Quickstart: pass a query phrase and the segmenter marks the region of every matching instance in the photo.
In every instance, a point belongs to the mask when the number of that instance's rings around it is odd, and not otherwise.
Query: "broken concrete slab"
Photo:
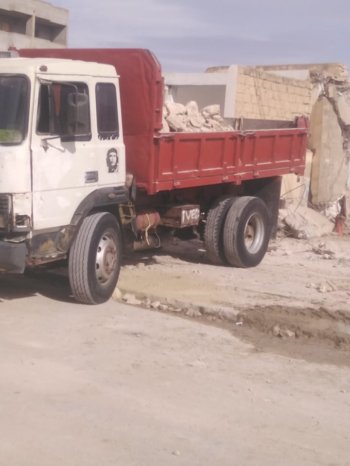
[[[190,101],[185,105],[175,102],[170,101],[165,103],[163,110],[163,124],[162,133],[170,131],[177,132],[187,132],[226,131],[232,131],[233,127],[226,122],[224,118],[220,114],[220,106],[215,104],[206,107],[200,111],[196,101]]]
[[[187,114],[187,111],[186,106],[180,103],[174,102],[166,102],[165,105],[169,115],[183,115]]]
[[[177,132],[182,132],[186,131],[186,127],[187,127],[185,118],[181,115],[170,113],[166,118],[166,120],[169,126],[170,130]]]
[[[200,113],[199,110],[198,103],[195,101],[190,101],[184,106],[186,107],[187,115],[190,116],[197,115]]]
[[[318,207],[337,200],[344,194],[348,173],[346,154],[344,152],[344,142],[342,130],[339,124],[338,117],[331,102],[325,97],[321,97],[314,106],[311,116],[310,134],[310,147],[314,154],[311,178],[311,198],[312,204]]]
[[[314,210],[304,206],[290,206],[286,211],[286,215],[283,219],[283,221],[292,235],[294,237],[298,239],[307,239],[319,237],[331,234],[334,228],[334,224],[321,214]]]
[[[209,105],[211,106],[207,106],[202,109],[202,114],[205,118],[209,118],[220,114],[220,106],[218,105]]]

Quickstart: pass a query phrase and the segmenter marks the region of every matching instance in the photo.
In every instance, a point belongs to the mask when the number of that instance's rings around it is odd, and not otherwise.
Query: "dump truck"
[[[72,294],[78,302],[89,304],[103,303],[110,298],[117,284],[124,248],[154,248],[161,245],[163,232],[171,230],[179,233],[194,232],[204,242],[209,260],[215,264],[242,267],[255,267],[264,258],[277,218],[282,174],[303,174],[307,141],[307,120],[301,116],[288,124],[273,122],[269,128],[256,122],[254,128],[217,132],[162,132],[162,113],[164,94],[164,81],[160,64],[150,51],[142,49],[22,49],[10,58],[0,58],[0,271],[4,273],[22,273],[27,269],[64,261],[67,265]]]

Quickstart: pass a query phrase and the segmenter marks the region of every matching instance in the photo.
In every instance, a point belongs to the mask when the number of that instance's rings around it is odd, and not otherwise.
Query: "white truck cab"
[[[69,257],[69,278],[74,296],[80,301],[87,303],[102,302],[109,298],[117,282],[120,265],[121,245],[118,206],[128,201],[128,192],[125,186],[125,150],[123,138],[118,79],[114,66],[73,60],[38,58],[1,58],[0,63],[0,272],[22,273],[26,268]]]

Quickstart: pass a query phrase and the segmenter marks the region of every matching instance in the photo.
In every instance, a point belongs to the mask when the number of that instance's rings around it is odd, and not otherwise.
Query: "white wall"
[[[199,109],[209,105],[216,104],[220,104],[221,115],[226,118],[230,119],[235,117],[235,106],[237,86],[238,66],[232,65],[224,72],[196,73],[167,73],[164,75],[165,83],[169,88],[170,93],[176,102],[185,104],[193,99],[198,103]]]

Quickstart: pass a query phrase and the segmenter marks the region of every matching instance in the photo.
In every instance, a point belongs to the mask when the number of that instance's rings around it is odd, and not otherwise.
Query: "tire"
[[[225,196],[216,200],[216,201],[208,213],[205,226],[204,235],[204,241],[208,259],[214,264],[219,265],[223,265],[227,263],[225,258],[223,246],[223,229],[226,216],[228,211],[235,199],[233,196]]]
[[[227,214],[225,222],[223,235],[224,253],[227,262],[232,266],[244,268],[257,266],[262,260],[267,250],[270,235],[269,216],[266,205],[261,199],[254,197],[239,197],[231,206]]]
[[[109,213],[102,212],[91,215],[85,218],[72,245],[70,250],[68,268],[70,285],[74,298],[79,302],[86,304],[99,304],[107,301],[111,296],[116,286],[118,279],[120,270],[122,249],[121,236],[119,223],[113,215]]]

